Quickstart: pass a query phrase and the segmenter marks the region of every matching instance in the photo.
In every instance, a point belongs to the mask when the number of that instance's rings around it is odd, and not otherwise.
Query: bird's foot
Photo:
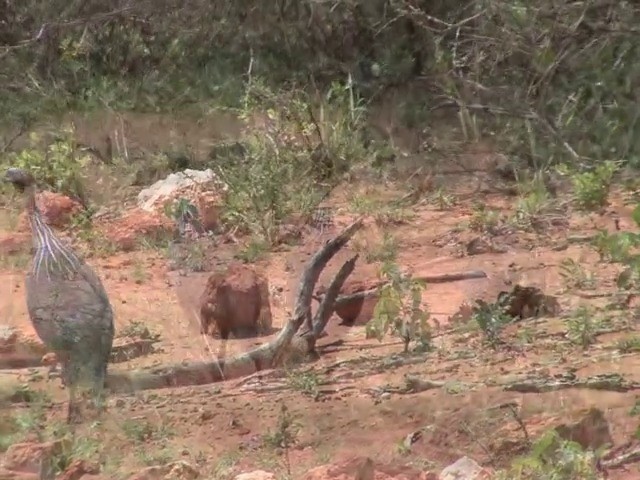
[[[82,414],[81,410],[80,405],[74,402],[69,402],[67,413],[67,424],[73,425],[78,424],[82,422]]]

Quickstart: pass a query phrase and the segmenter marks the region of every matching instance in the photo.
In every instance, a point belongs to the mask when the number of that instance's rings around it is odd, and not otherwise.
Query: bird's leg
[[[81,422],[81,411],[80,406],[77,400],[77,387],[74,385],[69,387],[69,400],[67,414],[67,424],[75,424]]]
[[[62,364],[62,380],[69,392],[69,400],[67,412],[67,423],[70,424],[79,423],[81,420],[81,408],[78,389],[80,377],[78,362],[67,359]]]
[[[101,413],[106,411],[106,393],[105,389],[106,375],[106,361],[105,364],[96,366],[94,372],[92,394],[92,403],[94,408]]]

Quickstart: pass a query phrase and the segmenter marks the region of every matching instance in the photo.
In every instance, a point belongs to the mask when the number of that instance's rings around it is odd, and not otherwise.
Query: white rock
[[[235,480],[276,480],[275,474],[261,470],[256,470],[256,471],[245,473],[240,474],[235,477]]]
[[[475,480],[479,478],[483,471],[483,469],[479,464],[469,457],[466,456],[459,459],[455,462],[447,467],[440,473],[439,478],[441,480]]]
[[[211,169],[201,170],[186,169],[182,172],[172,173],[165,178],[144,189],[138,194],[137,199],[138,206],[142,209],[153,213],[159,201],[172,196],[175,192],[192,186],[198,184],[202,184],[211,182],[216,184],[220,191],[226,191],[227,187],[217,176]]]

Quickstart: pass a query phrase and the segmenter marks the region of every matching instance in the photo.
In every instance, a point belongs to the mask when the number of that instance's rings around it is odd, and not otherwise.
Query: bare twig
[[[11,50],[28,46],[37,42],[44,38],[49,30],[53,28],[66,28],[81,25],[87,25],[102,22],[111,18],[134,10],[134,6],[128,6],[123,8],[91,16],[86,18],[67,21],[68,22],[46,23],[42,24],[34,36],[28,39],[22,41],[17,44],[2,47],[4,54]]]
[[[519,427],[523,433],[524,438],[526,443],[530,446],[531,442],[529,434],[525,424],[521,416],[512,403],[508,403],[508,407],[515,421],[518,423]]]
[[[326,326],[335,309],[335,302],[342,287],[347,278],[353,271],[360,255],[355,255],[343,265],[332,281],[323,299],[320,303],[319,307],[313,322],[313,332],[314,337],[318,338]]]
[[[0,153],[5,153],[18,138],[24,134],[27,130],[27,122],[23,121],[15,134],[11,136],[5,141],[3,145],[0,149]]]
[[[473,279],[487,278],[487,274],[483,271],[475,270],[476,271],[460,272],[445,274],[421,276],[412,278],[415,280],[422,281],[428,284],[432,284],[445,283],[464,280]],[[343,295],[338,297],[335,302],[335,307],[345,305],[355,301],[376,296],[381,289],[389,282],[380,282],[372,288],[361,292],[357,292],[349,295]],[[314,295],[314,299],[320,303],[326,295],[323,291],[321,295]]]

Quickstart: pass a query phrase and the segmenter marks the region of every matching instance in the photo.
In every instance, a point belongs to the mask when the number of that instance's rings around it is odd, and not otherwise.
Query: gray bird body
[[[27,215],[30,223],[35,251],[29,272],[26,277],[26,299],[29,316],[37,335],[50,350],[56,353],[62,367],[62,381],[70,390],[69,417],[74,416],[74,393],[77,386],[88,387],[96,400],[101,396],[106,379],[107,365],[111,352],[114,335],[114,314],[106,292],[99,278],[91,268],[57,237],[44,221],[35,205],[35,187],[33,177],[25,171],[18,169],[9,169],[5,178],[25,193]]]
[[[36,333],[47,347],[56,353],[62,364],[64,384],[92,383],[94,389],[100,390],[105,382],[107,363],[111,352],[114,334],[113,311],[101,281],[89,266],[73,255],[59,259],[50,253],[43,251],[48,247],[37,247],[36,254],[30,271],[26,277],[26,292],[28,312]],[[38,263],[41,258],[50,260],[49,267],[44,267]]]

